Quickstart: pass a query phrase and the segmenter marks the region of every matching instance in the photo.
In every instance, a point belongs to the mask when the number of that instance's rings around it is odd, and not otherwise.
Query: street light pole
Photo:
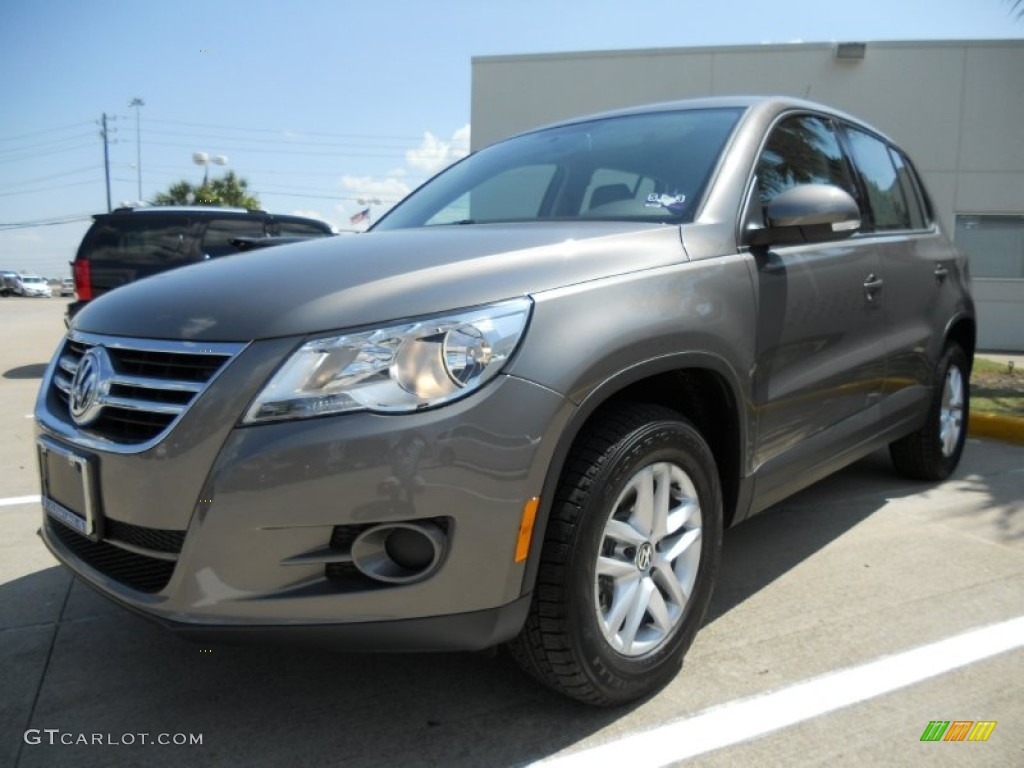
[[[228,157],[224,155],[215,155],[211,156],[205,152],[194,152],[192,156],[193,162],[197,165],[202,165],[204,168],[204,175],[201,189],[207,186],[209,178],[209,164],[212,163],[222,166],[226,166],[229,161]]]
[[[136,165],[137,171],[138,195],[138,200],[141,205],[142,199],[141,155],[140,122],[140,107],[145,106],[143,99],[139,97],[133,97],[127,106],[135,108],[136,112],[137,146],[137,161]]]
[[[104,156],[104,163],[106,187],[107,211],[112,211],[111,200],[109,161],[109,151],[108,147],[109,143],[108,118],[107,114],[103,113],[101,120],[102,129],[101,134],[103,140]]]

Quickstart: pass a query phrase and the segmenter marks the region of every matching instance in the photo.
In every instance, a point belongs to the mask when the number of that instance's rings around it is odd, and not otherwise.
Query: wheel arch
[[[946,330],[945,336],[946,342],[956,342],[964,351],[967,357],[969,367],[973,367],[973,359],[976,348],[976,324],[973,316],[961,315],[952,320]]]
[[[568,458],[585,426],[617,403],[630,402],[657,404],[669,408],[689,420],[706,440],[714,456],[722,493],[724,526],[728,527],[735,521],[741,520],[750,501],[752,486],[744,479],[743,458],[747,450],[749,417],[743,410],[748,400],[732,367],[719,356],[697,353],[683,353],[647,361],[615,374],[591,389],[579,404],[559,438],[546,473],[523,583],[523,594],[531,591],[535,582],[552,504]]]

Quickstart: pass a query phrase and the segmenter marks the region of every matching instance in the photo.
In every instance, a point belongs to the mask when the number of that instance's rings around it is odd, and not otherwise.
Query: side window
[[[265,236],[263,220],[256,218],[240,218],[216,219],[209,222],[204,233],[201,249],[202,253],[212,258],[238,252],[237,248],[230,244],[229,239],[243,237],[261,237]]]
[[[889,148],[910,209],[912,225],[924,228],[930,227],[934,221],[929,201],[920,178],[912,163],[901,151],[894,148]],[[916,222],[918,213],[920,217],[920,226]]]
[[[852,128],[847,131],[854,163],[859,171],[863,181],[871,211],[875,230],[895,230],[911,228],[911,218],[907,202],[889,151],[888,145],[873,136]]]
[[[780,193],[794,186],[813,183],[834,185],[857,197],[849,169],[832,124],[826,120],[815,116],[805,115],[784,119],[772,131],[757,164],[758,192],[761,203],[767,203]]]
[[[276,220],[276,234],[283,236],[297,236],[322,237],[327,235],[323,228],[307,222],[287,220]]]

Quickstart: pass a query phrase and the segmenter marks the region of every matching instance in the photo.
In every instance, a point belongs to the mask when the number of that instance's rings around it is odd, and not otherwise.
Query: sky
[[[137,0],[4,0],[0,7],[0,267],[63,278],[92,214],[107,210],[100,117],[107,114],[112,206],[138,201],[141,153],[141,199],[147,201],[179,179],[199,184],[206,169],[192,161],[194,152],[227,159],[227,165],[208,165],[212,178],[232,170],[247,180],[267,211],[317,216],[341,230],[358,229],[349,218],[368,206],[373,220],[413,188],[468,151],[472,56],[580,51],[797,42],[1024,38],[1024,22],[1014,18],[1011,0],[858,0],[855,5],[819,0],[719,0],[713,3],[679,0],[377,0],[371,3],[346,0],[182,0],[160,3]],[[128,107],[135,97],[145,105]]]

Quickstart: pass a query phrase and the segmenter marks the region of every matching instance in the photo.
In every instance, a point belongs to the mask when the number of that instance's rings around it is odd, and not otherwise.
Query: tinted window
[[[244,237],[263,237],[265,233],[263,221],[259,219],[239,218],[212,220],[207,224],[201,249],[203,254],[207,254],[211,257],[237,253],[238,249],[228,241],[233,238]]]
[[[889,152],[888,145],[873,136],[854,129],[849,129],[848,133],[854,162],[858,169],[864,183],[875,229],[880,230],[907,229],[911,227],[911,220],[907,202]]]
[[[855,196],[855,190],[848,167],[832,124],[824,119],[806,115],[784,119],[773,129],[757,165],[758,191],[761,202],[766,203],[785,190],[801,184],[828,184],[837,186]]]
[[[909,162],[903,154],[890,146],[890,155],[897,173],[900,185],[907,203],[910,217],[911,226],[915,228],[923,228],[930,225],[930,217],[927,210],[927,206],[919,180]]]
[[[194,260],[187,247],[189,221],[186,216],[151,219],[145,217],[127,218],[110,218],[97,221],[84,239],[80,255],[95,263],[109,262],[128,263],[135,265],[160,265],[165,268],[178,266]]]
[[[301,236],[308,237],[325,236],[329,233],[325,230],[325,226],[319,226],[310,222],[277,219],[276,224],[277,234],[281,236]]]
[[[460,222],[485,222],[589,218],[662,222],[691,221],[718,158],[741,113],[734,108],[659,112],[595,120],[526,134],[486,148],[454,166],[406,198],[373,228],[381,230]]]

